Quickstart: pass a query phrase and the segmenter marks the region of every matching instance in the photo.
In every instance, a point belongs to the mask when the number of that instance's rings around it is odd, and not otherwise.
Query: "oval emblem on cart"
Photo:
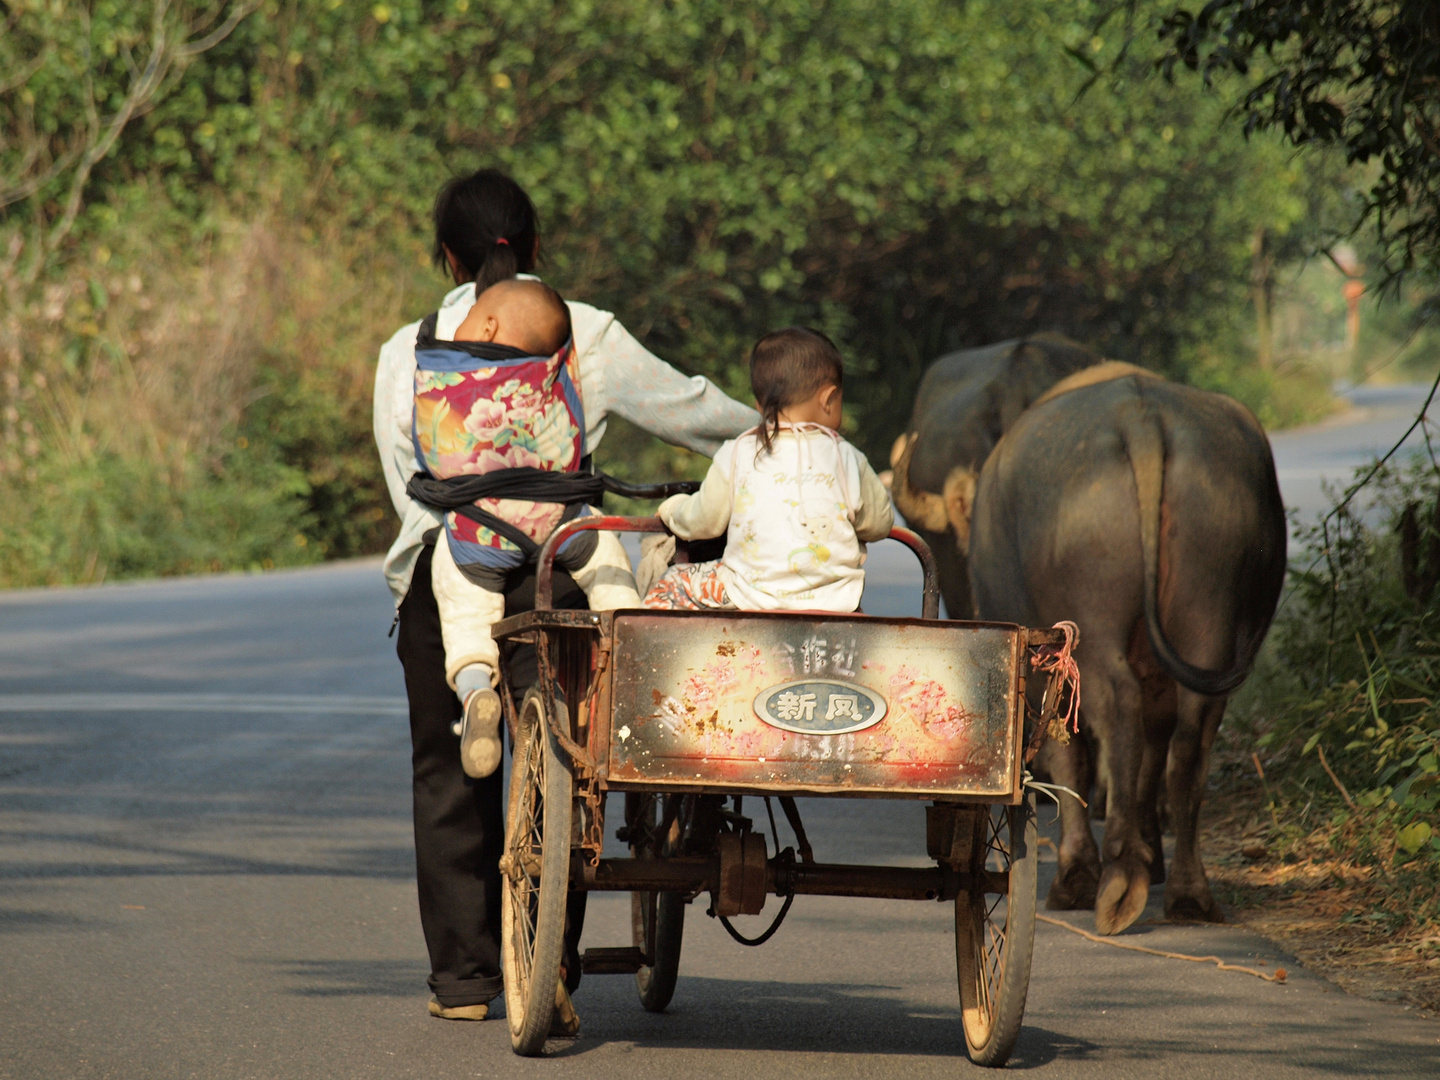
[[[886,715],[887,705],[882,696],[867,688],[838,680],[813,679],[794,681],[766,689],[755,698],[754,709],[758,716],[769,725],[802,734],[825,735],[849,733],[865,729],[879,722]]]

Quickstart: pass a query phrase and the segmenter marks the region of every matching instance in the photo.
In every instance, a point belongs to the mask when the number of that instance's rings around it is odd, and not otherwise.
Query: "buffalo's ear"
[[[948,475],[944,486],[943,497],[946,517],[955,534],[957,547],[962,554],[967,553],[970,534],[970,523],[977,482],[977,472],[958,465]]]

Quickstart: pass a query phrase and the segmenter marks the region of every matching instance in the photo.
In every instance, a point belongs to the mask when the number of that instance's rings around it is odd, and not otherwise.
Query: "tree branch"
[[[258,9],[260,0],[248,0],[232,7],[230,16],[216,29],[203,37],[186,43],[178,48],[176,54],[178,58],[189,58],[209,50],[229,36],[244,18]]]
[[[103,120],[96,109],[96,92],[93,83],[93,63],[88,50],[91,37],[88,13],[83,13],[87,46],[84,78],[85,134],[76,146],[37,175],[0,187],[0,208],[34,194],[66,170],[74,168],[60,213],[43,235],[44,254],[54,253],[70,234],[83,207],[85,191],[94,169],[111,151],[128,124],[157,105],[157,97],[166,87],[168,75],[179,65],[217,45],[231,34],[243,19],[258,8],[260,0],[243,0],[230,6],[224,21],[199,37],[189,38],[196,28],[211,26],[225,7],[221,3],[194,21],[173,18],[171,0],[153,0],[148,53],[143,64],[138,67],[128,46],[125,51],[130,81],[120,108]],[[25,161],[25,170],[34,167],[34,154]],[[38,273],[44,259],[32,263],[33,273]]]
[[[29,65],[24,65],[6,80],[0,81],[0,95],[7,94],[24,85],[48,60],[52,50],[48,44]]]

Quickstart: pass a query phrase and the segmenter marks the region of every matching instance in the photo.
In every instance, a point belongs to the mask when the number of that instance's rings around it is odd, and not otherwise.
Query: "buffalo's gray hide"
[[[955,618],[970,617],[971,607],[965,552],[968,542],[968,521],[976,477],[1000,437],[1032,403],[1063,378],[1101,360],[1094,352],[1059,335],[1042,334],[951,354],[934,361],[921,382],[908,431],[895,443],[891,462],[895,471],[892,489],[897,508],[936,552],[947,611]]]

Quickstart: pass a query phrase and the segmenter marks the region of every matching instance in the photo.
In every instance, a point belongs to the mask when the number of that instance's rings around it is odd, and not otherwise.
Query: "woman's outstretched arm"
[[[593,452],[604,434],[606,414],[613,413],[667,442],[713,458],[722,443],[760,423],[757,411],[730,398],[705,376],[686,376],[644,348],[611,313],[578,302],[569,302],[579,360],[587,427],[587,451]]]

